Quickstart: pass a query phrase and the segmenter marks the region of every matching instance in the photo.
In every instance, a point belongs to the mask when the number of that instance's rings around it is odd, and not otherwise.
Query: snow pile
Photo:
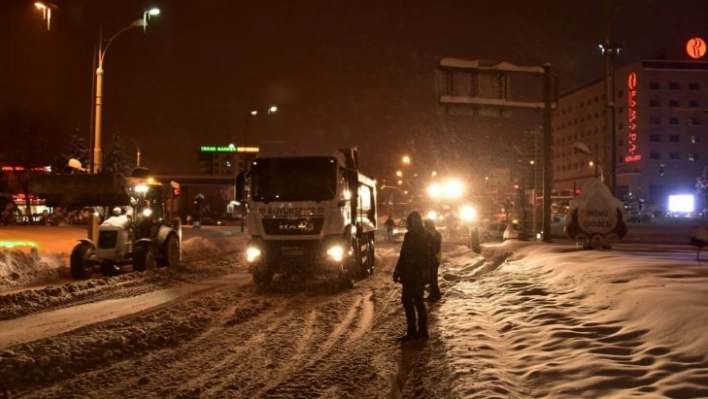
[[[69,271],[64,261],[61,256],[55,254],[45,255],[40,255],[35,252],[28,253],[24,251],[14,250],[0,252],[0,291],[7,289],[23,287],[30,285],[54,281],[65,278],[69,275]]]
[[[0,291],[71,279],[67,254],[62,254],[20,250],[5,250],[0,253]],[[244,251],[247,240],[246,236],[205,237],[194,237],[184,240],[182,244],[183,260],[188,261],[216,257],[225,254],[234,254],[238,256]],[[211,263],[216,272],[223,272],[217,261]],[[205,265],[200,263],[200,267],[204,269]],[[204,273],[208,270],[200,270]]]
[[[657,247],[643,253],[607,251],[583,251],[570,244],[516,243],[487,247],[489,257],[472,259],[453,258],[445,273],[445,299],[438,310],[440,340],[444,344],[453,377],[450,397],[480,398],[505,397],[554,398],[598,397],[609,398],[646,397],[708,397],[708,339],[704,331],[708,321],[708,269],[694,260],[690,248],[671,248],[671,252],[659,255]],[[503,253],[513,249],[511,257],[500,262]]]

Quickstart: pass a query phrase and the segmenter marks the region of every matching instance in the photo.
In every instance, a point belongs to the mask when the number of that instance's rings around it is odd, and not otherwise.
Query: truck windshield
[[[300,158],[270,158],[257,160],[250,171],[252,196],[255,201],[302,201],[306,200],[317,201],[329,200],[334,198],[336,190],[337,166],[335,159],[328,157],[302,157]]]

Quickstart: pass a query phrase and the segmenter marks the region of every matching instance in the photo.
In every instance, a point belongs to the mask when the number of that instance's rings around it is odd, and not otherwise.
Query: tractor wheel
[[[142,242],[135,244],[133,258],[133,266],[135,271],[153,270],[157,267],[155,254],[154,249],[151,243]]]
[[[175,234],[171,234],[163,245],[162,257],[159,262],[158,261],[159,266],[168,267],[176,266],[179,262],[180,258],[180,244],[178,239]]]
[[[86,243],[81,243],[74,247],[70,256],[70,266],[72,277],[75,279],[89,279],[93,273],[94,267],[93,263],[89,263],[88,260],[95,255],[94,247]]]

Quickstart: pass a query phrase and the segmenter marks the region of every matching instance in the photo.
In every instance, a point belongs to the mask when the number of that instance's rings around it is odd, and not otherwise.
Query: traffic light
[[[664,176],[666,171],[666,166],[664,164],[660,164],[658,168],[658,171],[660,176]]]

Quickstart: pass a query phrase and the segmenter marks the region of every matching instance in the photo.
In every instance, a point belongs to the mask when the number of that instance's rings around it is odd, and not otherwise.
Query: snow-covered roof
[[[513,72],[526,73],[534,73],[543,74],[545,69],[541,66],[520,66],[504,61],[478,60],[468,60],[456,58],[442,58],[439,64],[441,67],[445,67],[467,69]]]

